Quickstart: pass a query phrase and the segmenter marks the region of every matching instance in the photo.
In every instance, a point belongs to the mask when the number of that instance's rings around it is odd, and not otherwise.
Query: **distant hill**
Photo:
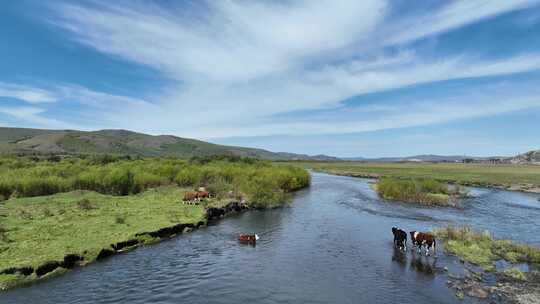
[[[529,164],[540,165],[540,150],[533,150],[535,151],[530,151],[516,156],[509,159],[510,163],[519,164]]]
[[[47,154],[51,153],[58,154],[124,154],[146,156],[173,156],[186,158],[194,156],[227,155],[261,158],[271,160],[339,160],[333,157],[322,155],[313,156],[281,152],[277,153],[261,149],[219,145],[198,140],[178,137],[170,135],[162,135],[156,136],[124,130],[77,131],[73,130],[51,130],[16,128],[0,128],[0,153],[40,153]]]

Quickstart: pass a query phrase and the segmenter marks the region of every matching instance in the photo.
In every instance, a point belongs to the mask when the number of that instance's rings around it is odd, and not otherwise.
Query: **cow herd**
[[[426,256],[430,254],[430,249],[432,249],[435,254],[436,244],[436,240],[434,236],[430,233],[416,231],[412,231],[408,234],[410,234],[412,245],[417,248],[418,252],[421,253],[423,248],[425,250]],[[400,249],[406,250],[407,238],[407,233],[403,230],[396,227],[392,227],[392,231],[394,238],[394,246],[396,246]]]

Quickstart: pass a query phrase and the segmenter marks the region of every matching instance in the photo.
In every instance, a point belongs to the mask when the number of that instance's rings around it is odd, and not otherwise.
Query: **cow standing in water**
[[[406,249],[407,237],[407,233],[404,231],[396,227],[392,227],[392,232],[394,236],[394,243],[395,247],[397,245],[399,249],[407,250]]]
[[[421,232],[415,231],[411,231],[410,233],[413,246],[417,246],[419,254],[420,252],[421,254],[421,250],[424,245],[426,249],[426,256],[429,255],[429,251],[430,247],[433,248],[433,252],[435,253],[436,247],[436,242],[435,238],[432,234],[428,233]]]

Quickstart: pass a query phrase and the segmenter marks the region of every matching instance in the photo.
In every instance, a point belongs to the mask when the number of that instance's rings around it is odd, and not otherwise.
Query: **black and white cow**
[[[406,250],[407,237],[407,233],[404,231],[396,227],[392,227],[392,231],[394,238],[394,245],[401,249]]]

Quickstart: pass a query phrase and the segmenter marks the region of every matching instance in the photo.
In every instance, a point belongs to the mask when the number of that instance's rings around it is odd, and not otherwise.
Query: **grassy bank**
[[[1,223],[6,232],[0,246],[0,269],[6,269],[10,267],[31,267],[35,269],[48,261],[61,261],[66,254],[76,254],[84,257],[84,262],[93,262],[102,248],[107,248],[112,244],[133,238],[136,233],[156,230],[179,223],[196,223],[204,220],[204,209],[200,206],[183,205],[181,201],[184,189],[172,186],[168,186],[146,191],[142,194],[121,197],[101,194],[90,191],[75,191],[47,196],[7,200],[3,207],[6,216]],[[31,280],[36,278],[34,274],[28,278],[21,275],[4,275],[4,284],[20,280]]]
[[[458,188],[450,190],[447,185],[432,179],[405,179],[389,178],[385,177],[380,179],[375,188],[380,197],[389,200],[394,200],[406,202],[417,203],[434,206],[455,206],[460,196],[463,195]]]
[[[378,163],[352,162],[297,162],[296,164],[303,167],[330,173],[357,176],[381,176],[397,178],[434,179],[443,182],[453,182],[465,185],[488,186],[497,186],[508,187],[516,185],[525,185],[525,188],[531,188],[540,187],[540,166],[473,164],[449,163]]]
[[[488,232],[476,232],[467,227],[457,227],[449,226],[435,231],[437,237],[444,240],[445,248],[448,252],[456,255],[466,261],[482,267],[486,270],[494,270],[495,261],[503,259],[511,263],[540,263],[540,248],[533,247],[523,244],[518,244],[508,240],[500,240],[496,239]],[[515,269],[506,270],[508,275],[518,277]]]
[[[94,261],[105,247],[110,249],[112,244],[135,239],[138,243],[153,242],[157,239],[141,233],[155,231],[180,224],[196,224],[206,221],[205,207],[221,207],[232,200],[246,200],[251,207],[266,208],[277,206],[288,201],[293,191],[309,185],[310,177],[305,170],[291,166],[277,166],[267,162],[250,159],[223,157],[201,158],[189,160],[163,159],[130,159],[113,157],[71,158],[60,160],[42,160],[9,157],[0,159],[0,259],[0,272],[12,268],[19,269],[13,274],[0,274],[0,289],[39,279],[37,269],[52,261],[66,261],[66,255],[75,255],[86,263]],[[203,185],[212,193],[213,198],[199,205],[187,205],[182,203],[184,193]],[[46,277],[59,274],[67,270],[62,266],[44,276]],[[30,275],[22,274],[24,269],[33,269]]]

